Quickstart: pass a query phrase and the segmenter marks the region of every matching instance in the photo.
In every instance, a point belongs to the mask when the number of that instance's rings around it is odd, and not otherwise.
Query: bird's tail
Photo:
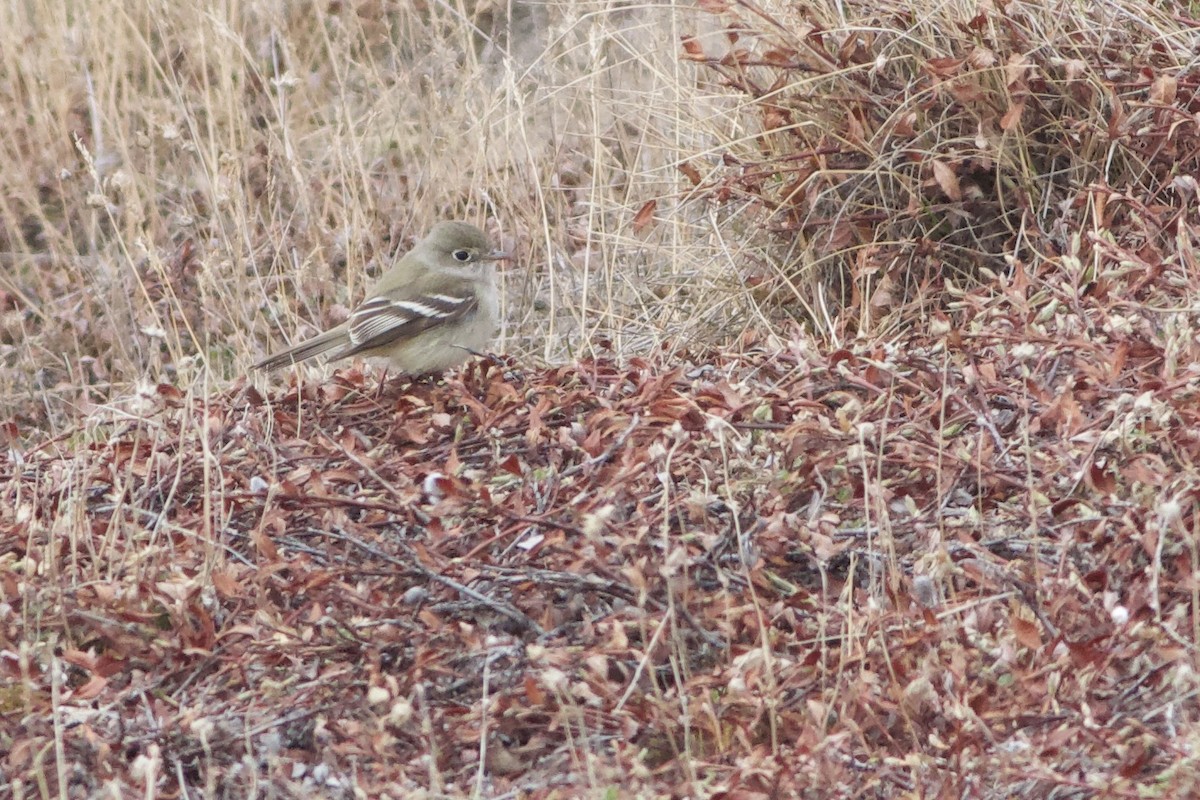
[[[286,350],[269,356],[255,364],[254,368],[258,370],[269,371],[306,360],[348,343],[348,337],[345,331],[339,328],[335,328]]]

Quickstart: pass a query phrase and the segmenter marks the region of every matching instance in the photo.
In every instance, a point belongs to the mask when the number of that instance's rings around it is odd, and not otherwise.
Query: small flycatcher
[[[508,258],[506,253],[490,250],[486,237],[477,227],[463,222],[449,221],[439,223],[388,271],[343,324],[255,364],[256,369],[271,370],[333,351],[329,358],[339,359],[357,355],[387,359],[391,366],[412,375],[441,371],[459,364],[488,346],[499,322],[499,303],[493,261]]]

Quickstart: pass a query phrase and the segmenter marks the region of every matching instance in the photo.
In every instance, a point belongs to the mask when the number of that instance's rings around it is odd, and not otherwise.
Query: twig
[[[347,533],[340,531],[329,531],[327,535],[343,540],[388,563],[404,568],[412,568],[428,580],[441,584],[505,617],[523,628],[541,637],[546,632],[538,623],[510,604],[487,596],[437,572],[423,564],[416,552],[403,543],[396,544],[410,560],[402,560],[388,554]]]

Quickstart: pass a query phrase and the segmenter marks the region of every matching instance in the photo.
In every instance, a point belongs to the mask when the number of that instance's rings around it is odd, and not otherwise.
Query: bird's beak
[[[490,261],[507,260],[511,258],[511,254],[509,252],[500,250],[494,250],[485,255],[483,258]]]

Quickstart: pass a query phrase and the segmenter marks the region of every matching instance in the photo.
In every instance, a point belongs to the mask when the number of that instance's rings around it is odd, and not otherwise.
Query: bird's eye
[[[461,263],[467,262],[471,260],[471,254],[469,250],[463,249],[460,249],[453,251],[452,255],[454,259]]]

